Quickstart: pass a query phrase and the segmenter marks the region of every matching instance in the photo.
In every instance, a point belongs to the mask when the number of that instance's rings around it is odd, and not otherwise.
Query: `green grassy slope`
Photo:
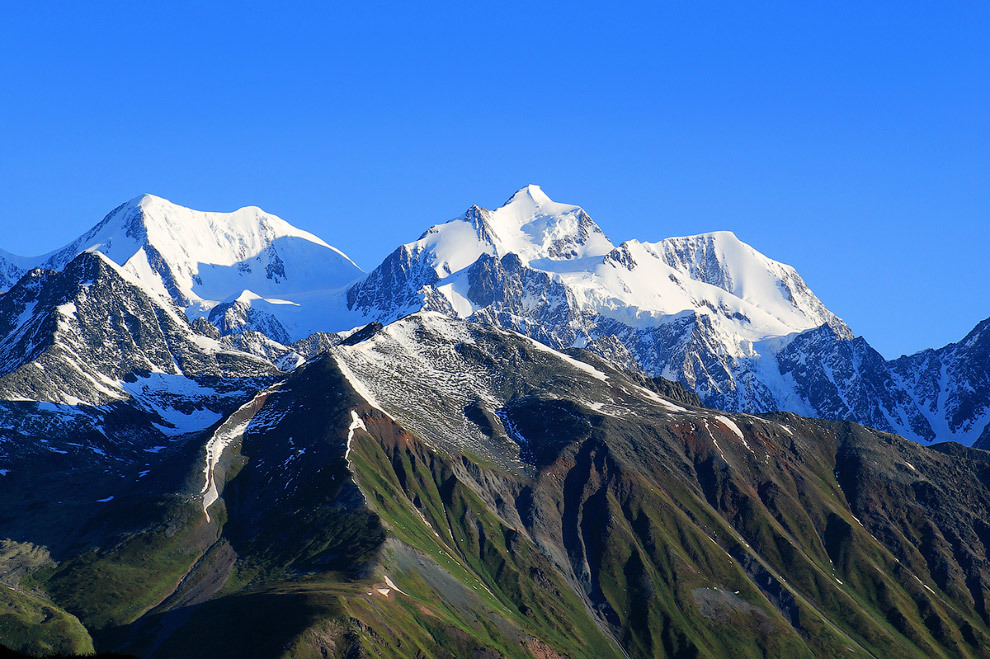
[[[50,602],[37,596],[0,585],[0,644],[12,650],[33,655],[72,654],[92,653],[94,649],[91,637],[78,619]]]

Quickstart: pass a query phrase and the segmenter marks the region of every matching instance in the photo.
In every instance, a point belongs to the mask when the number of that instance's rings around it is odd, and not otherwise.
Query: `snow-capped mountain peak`
[[[530,223],[539,217],[560,217],[580,210],[579,206],[554,202],[539,186],[531,184],[517,190],[501,207],[492,212],[492,218],[504,228],[514,227],[520,228]]]
[[[593,256],[602,257],[614,247],[602,231],[580,207],[554,202],[537,185],[528,185],[519,190],[495,211],[474,205],[461,216],[429,228],[418,240],[401,246],[395,253],[428,266],[439,280],[474,263],[481,255],[486,254],[500,258],[510,253],[519,256],[523,263],[542,260],[555,261]]]
[[[474,205],[461,216],[430,228],[416,241],[400,246],[364,279],[348,290],[348,307],[366,320],[387,322],[418,310],[425,309],[463,316],[470,315],[477,306],[467,299],[469,283],[464,273],[484,256],[500,260],[511,255],[523,265],[549,270],[580,268],[586,259],[598,262],[615,247],[596,223],[578,206],[553,202],[538,186],[528,185],[515,192],[505,204],[494,211]]]
[[[358,268],[347,256],[315,235],[297,228],[277,216],[267,213],[256,206],[247,206],[228,213],[195,211],[172,203],[160,197],[145,194],[129,202],[138,206],[152,242],[155,238],[176,239],[178,231],[194,231],[194,236],[186,235],[182,242],[189,244],[188,252],[204,263],[231,265],[257,255],[278,239],[297,238],[323,247],[335,253],[344,261]]]
[[[99,252],[121,267],[128,277],[159,298],[176,303],[192,319],[209,314],[217,306],[250,290],[252,298],[240,300],[242,306],[258,307],[267,328],[282,325],[285,336],[298,339],[326,326],[344,287],[361,276],[361,271],[347,256],[318,237],[252,205],[232,212],[206,212],[185,208],[155,195],[143,194],[117,207],[89,231],[59,250],[28,261],[32,267],[60,270],[81,252]],[[250,329],[250,323],[239,323],[237,328]],[[6,264],[24,265],[7,258]]]
[[[668,238],[656,243],[643,243],[645,249],[686,278],[722,289],[748,306],[755,306],[792,331],[802,331],[826,324],[835,329],[845,338],[852,338],[852,334],[844,322],[826,308],[810,289],[794,268],[769,258],[741,240],[732,231],[717,231],[690,236]]]
[[[517,254],[524,263],[540,259],[559,260],[604,256],[615,247],[594,221],[578,206],[554,202],[537,185],[529,185],[520,189],[499,209],[489,212],[488,223],[493,229],[499,240],[498,251],[500,256],[510,253]]]
[[[546,194],[539,185],[532,184],[528,184],[515,192],[503,205],[503,207],[509,206],[515,204],[521,204],[528,203],[537,207],[542,205],[555,204]],[[566,206],[563,204],[556,204],[560,206]]]
[[[491,304],[496,285],[516,291],[504,298],[503,311],[517,320],[531,316],[534,304],[557,315],[563,303],[582,318],[559,319],[569,329],[553,343],[563,346],[591,340],[592,328],[579,329],[592,317],[606,318],[631,327],[652,327],[676,321],[685,311],[707,316],[719,323],[736,356],[748,353],[753,342],[803,331],[827,324],[851,339],[848,328],[817,299],[793,268],[767,258],[726,231],[648,243],[633,240],[616,247],[580,206],[554,202],[538,186],[530,185],[516,191],[504,205],[493,211],[474,206],[462,216],[429,229],[418,241],[400,247],[386,262],[348,293],[351,306],[387,321],[423,307],[468,318]],[[528,284],[507,282],[521,276],[534,280]],[[545,327],[547,320],[534,317],[529,320]]]
[[[471,265],[484,253],[500,258],[515,253],[525,265],[535,261],[563,261],[587,257],[602,257],[613,249],[613,245],[594,221],[578,206],[553,202],[537,185],[529,185],[518,190],[505,204],[495,210],[473,206],[462,216],[428,229],[419,240],[403,246],[413,258],[425,259],[440,279]]]

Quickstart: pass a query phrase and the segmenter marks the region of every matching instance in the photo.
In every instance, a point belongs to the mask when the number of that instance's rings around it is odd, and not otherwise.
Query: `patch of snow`
[[[724,460],[728,461],[723,450],[721,448],[714,437],[715,436],[711,436],[713,443],[715,447],[718,451],[720,455],[723,459]]]
[[[399,593],[406,594],[406,593],[397,587],[392,581],[387,574],[384,578],[385,583],[392,589]]]
[[[348,430],[345,453],[344,457],[346,461],[349,456],[351,449],[355,429],[361,428],[367,432],[367,429],[363,422],[358,415],[356,411],[352,410],[351,411],[352,420]]]
[[[604,382],[608,382],[608,376],[594,367],[588,364],[563,353],[557,351],[525,335],[513,333],[514,335],[526,340],[531,346],[540,351],[551,354],[567,363],[577,369],[595,378]]]
[[[654,402],[660,405],[669,411],[674,412],[689,412],[686,408],[679,406],[660,396],[651,390],[644,387],[636,386],[637,392]]]
[[[225,447],[236,438],[241,436],[247,427],[249,420],[244,420],[222,425],[207,444],[206,451],[206,464],[204,468],[205,485],[202,492],[203,496],[203,507],[209,522],[208,507],[217,500],[219,496],[214,477],[214,469],[222,454]]]
[[[516,425],[504,410],[497,410],[496,415],[500,420],[508,435],[519,444],[524,445],[529,443],[527,439],[523,436]]]
[[[220,413],[205,407],[199,401],[208,400],[217,396],[217,392],[211,388],[205,387],[181,374],[151,373],[133,382],[122,382],[118,385],[143,407],[159,416],[163,422],[153,424],[159,431],[168,436],[174,436],[201,431],[216,423],[222,417]],[[180,407],[194,407],[188,411],[177,409],[180,403],[186,403]]]
[[[740,428],[736,425],[734,421],[727,417],[722,415],[716,415],[715,418],[737,436],[739,439],[744,441],[744,435]]]
[[[448,300],[458,316],[464,318],[471,316],[479,308],[468,299],[467,294],[467,276],[453,278],[451,282],[436,286],[437,290]]]
[[[72,301],[56,306],[57,312],[61,315],[67,318],[74,318],[76,313],[77,309],[76,305]]]
[[[258,394],[242,406],[220,425],[205,446],[204,485],[201,493],[203,497],[203,508],[207,521],[211,521],[207,510],[219,497],[215,479],[215,468],[226,447],[244,434],[253,418],[260,410],[268,396],[279,389],[280,384],[276,384]]]

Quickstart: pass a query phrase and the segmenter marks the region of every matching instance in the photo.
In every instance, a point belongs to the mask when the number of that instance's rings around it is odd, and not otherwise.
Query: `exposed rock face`
[[[38,269],[27,272],[0,300],[0,397],[0,469],[16,469],[27,458],[96,465],[115,472],[122,460],[131,461],[164,449],[173,438],[202,431],[282,373],[269,361],[226,345],[216,337],[198,332],[181,312],[124,278],[118,267],[99,253],[81,253],[60,271]]]
[[[990,339],[990,318],[979,323],[962,341],[937,349],[923,351],[910,356],[905,356],[891,362],[892,370],[918,403],[919,407],[930,420],[937,437],[951,436],[966,444],[981,439],[980,448],[990,448],[985,439],[990,433]]]
[[[125,397],[125,379],[136,374],[153,373],[199,377],[231,378],[276,374],[271,365],[244,353],[225,349],[220,342],[198,333],[178,311],[147,295],[143,289],[127,281],[113,263],[98,253],[82,253],[60,271],[32,270],[0,299],[0,330],[6,336],[0,348],[3,358],[0,385],[6,399],[22,399],[73,404],[77,402],[96,404]]]

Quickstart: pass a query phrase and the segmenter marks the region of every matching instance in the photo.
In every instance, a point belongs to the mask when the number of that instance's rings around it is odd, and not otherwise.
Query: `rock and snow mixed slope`
[[[128,397],[128,379],[150,374],[230,380],[277,373],[276,369],[264,359],[228,347],[220,341],[195,331],[187,319],[131,282],[121,268],[100,253],[83,252],[61,271],[33,270],[0,298],[0,326],[4,338],[0,342],[0,381],[6,400],[20,399],[74,405],[96,405]]]
[[[907,390],[931,425],[934,436],[940,439],[953,439],[965,444],[975,443],[980,448],[990,448],[990,318],[981,321],[963,340],[937,349],[930,349],[908,356],[903,356],[890,362],[891,370],[901,386]]]
[[[271,362],[197,331],[179,310],[145,291],[130,275],[100,252],[82,252],[59,271],[36,269],[29,272],[0,298],[0,464],[36,449],[117,458],[167,445],[170,438],[201,431],[222,418],[228,411],[281,373]],[[39,438],[35,444],[24,438]]]
[[[531,339],[490,325],[463,321],[434,312],[418,312],[394,322],[356,343],[336,346],[329,351],[353,387],[371,406],[381,409],[439,450],[464,451],[509,465],[518,464],[520,447],[526,440],[512,433],[510,420],[501,414],[511,407],[511,402],[549,385],[557,386],[594,409],[601,409],[601,398],[611,401],[618,394],[617,383],[610,384],[607,376],[595,367],[552,350]],[[634,395],[656,398],[653,393],[623,381],[627,389],[640,389]],[[610,404],[621,414],[619,403]]]
[[[35,259],[28,258],[15,255],[0,249],[0,292],[8,290],[11,287],[29,270],[34,266]]]

